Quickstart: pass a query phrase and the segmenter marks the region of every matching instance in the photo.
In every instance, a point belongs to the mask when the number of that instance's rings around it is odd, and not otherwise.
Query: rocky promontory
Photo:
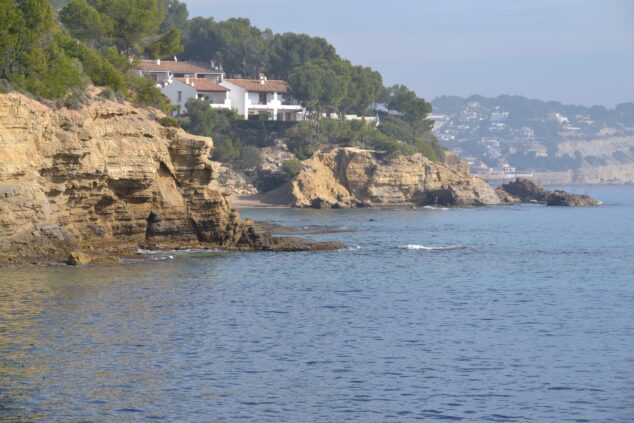
[[[561,190],[549,191],[545,189],[535,181],[525,178],[516,178],[516,180],[502,185],[496,189],[497,194],[503,202],[508,204],[523,203],[545,204],[549,206],[591,206],[598,205],[599,202],[587,195],[575,194]]]
[[[138,248],[214,248],[276,250],[321,249],[325,247],[298,240],[284,241],[256,231],[249,222],[242,221],[237,210],[232,208],[218,181],[219,168],[209,159],[214,145],[210,138],[191,135],[178,128],[164,127],[156,120],[163,115],[157,111],[137,108],[127,103],[105,100],[94,93],[91,101],[80,110],[54,109],[21,94],[0,94],[0,263],[16,263],[66,260],[72,251],[98,258],[134,254]],[[82,255],[74,254],[72,262]]]
[[[419,154],[408,156],[394,156],[376,151],[350,147],[339,147],[328,151],[320,151],[301,163],[301,171],[287,183],[281,187],[262,196],[262,201],[299,207],[332,208],[409,204],[424,205],[463,206],[494,205],[500,201],[493,189],[484,181],[472,175],[461,166],[434,162]]]

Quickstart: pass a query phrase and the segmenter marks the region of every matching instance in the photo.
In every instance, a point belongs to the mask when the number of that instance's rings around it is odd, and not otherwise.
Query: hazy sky
[[[271,29],[275,32],[301,32],[326,38],[335,46],[340,55],[354,63],[372,67],[382,73],[386,84],[402,83],[412,88],[421,96],[430,99],[442,94],[467,96],[475,93],[490,96],[501,94],[519,94],[534,98],[586,105],[599,104],[611,107],[621,102],[634,101],[634,0],[326,0],[312,1],[298,0],[186,0],[191,16],[211,16],[218,20],[234,17],[247,17],[258,27]]]

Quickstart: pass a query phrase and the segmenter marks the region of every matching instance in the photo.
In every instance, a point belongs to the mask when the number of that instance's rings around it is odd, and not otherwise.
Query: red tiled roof
[[[208,92],[226,92],[230,90],[214,81],[204,78],[173,78],[186,84],[188,79],[190,84],[192,84],[197,91]]]
[[[276,92],[285,93],[289,91],[289,86],[285,81],[279,80],[265,80],[263,84],[261,80],[255,79],[224,79],[228,82],[238,86],[248,91],[253,92]]]
[[[136,68],[144,72],[162,72],[183,73],[192,74],[196,73],[213,74],[219,74],[223,71],[213,70],[208,67],[188,62],[168,61],[161,60],[160,65],[154,60],[141,60]]]

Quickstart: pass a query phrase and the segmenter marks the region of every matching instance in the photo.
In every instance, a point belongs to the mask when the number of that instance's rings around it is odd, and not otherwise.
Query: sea
[[[435,208],[331,210],[243,209],[242,217],[308,229],[333,229],[332,233],[301,236],[345,242],[347,248],[331,252],[249,253],[215,251],[147,251],[143,258],[118,264],[80,267],[48,266],[0,268],[0,420],[4,422],[400,422],[429,421],[504,422],[634,422],[634,187],[566,187],[602,200],[601,207],[567,208],[526,205],[456,209]]]

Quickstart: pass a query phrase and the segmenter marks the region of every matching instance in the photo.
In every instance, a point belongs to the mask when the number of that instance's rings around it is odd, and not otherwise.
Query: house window
[[[182,101],[182,91],[178,91],[177,94],[177,102],[181,103]]]
[[[267,93],[263,92],[265,93],[259,93],[259,104],[262,105],[266,105],[267,103]]]

